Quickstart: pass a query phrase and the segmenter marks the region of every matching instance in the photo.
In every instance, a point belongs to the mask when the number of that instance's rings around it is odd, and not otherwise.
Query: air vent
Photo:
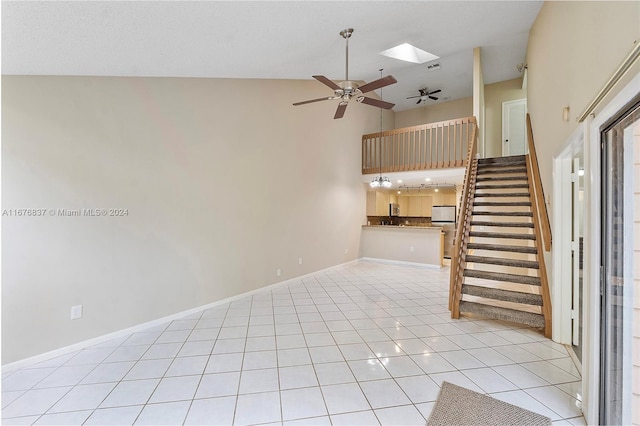
[[[435,62],[427,64],[427,70],[432,71],[438,70],[441,68],[441,64],[438,62]]]

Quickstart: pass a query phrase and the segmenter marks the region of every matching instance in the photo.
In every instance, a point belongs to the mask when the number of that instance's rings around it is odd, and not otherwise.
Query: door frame
[[[583,391],[583,413],[588,424],[598,423],[599,419],[600,359],[600,283],[601,233],[600,215],[601,197],[600,189],[601,175],[601,142],[600,127],[612,117],[637,95],[637,89],[640,85],[640,73],[637,73],[594,117],[593,114],[587,117],[581,127],[584,134],[585,144],[585,205],[584,227],[585,231],[584,248],[584,311],[590,315],[584,315],[583,330],[583,377],[582,385]],[[633,165],[633,156],[628,156],[629,166]]]
[[[553,204],[558,207],[553,209],[553,233],[554,237],[553,264],[554,283],[572,283],[572,230],[573,226],[572,209],[572,160],[576,153],[582,150],[584,156],[586,150],[584,134],[584,130],[581,125],[568,139],[564,149],[554,157],[553,170],[554,187],[553,192]],[[554,285],[552,293],[553,297],[552,309],[553,327],[552,334],[555,341],[567,345],[572,345],[572,285]],[[583,308],[583,325],[585,317]],[[584,326],[583,328],[583,343],[584,341]]]
[[[524,112],[525,118],[527,113],[527,98],[523,98],[521,99],[517,99],[515,100],[502,102],[502,125],[501,144],[501,148],[502,156],[508,156],[513,154],[506,154],[505,151],[507,134],[508,124],[508,119],[505,119],[507,109],[506,108],[510,105],[520,104],[524,105]],[[528,149],[526,141],[527,136],[526,133],[526,118],[523,122],[524,128],[524,154],[528,154]]]

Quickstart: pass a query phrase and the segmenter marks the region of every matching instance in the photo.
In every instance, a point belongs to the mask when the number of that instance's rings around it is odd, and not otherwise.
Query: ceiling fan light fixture
[[[438,59],[439,59],[439,56],[429,53],[408,43],[404,43],[392,48],[380,52],[381,55],[400,60],[413,63],[421,64]]]

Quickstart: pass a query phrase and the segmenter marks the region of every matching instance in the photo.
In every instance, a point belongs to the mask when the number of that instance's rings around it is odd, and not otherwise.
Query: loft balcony
[[[362,135],[362,174],[402,172],[466,167],[468,158],[468,150],[472,140],[476,137],[477,129],[475,116],[439,122]]]

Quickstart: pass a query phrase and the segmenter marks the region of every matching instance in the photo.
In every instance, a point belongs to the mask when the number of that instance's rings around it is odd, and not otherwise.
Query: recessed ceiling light
[[[401,183],[404,181],[400,180],[397,180],[397,183]]]
[[[409,62],[421,64],[432,60],[439,59],[439,57],[435,55],[418,48],[407,43],[402,44],[379,53],[385,56]]]
[[[425,181],[429,182],[430,180],[431,182],[431,178],[427,178],[429,177],[425,178]]]

